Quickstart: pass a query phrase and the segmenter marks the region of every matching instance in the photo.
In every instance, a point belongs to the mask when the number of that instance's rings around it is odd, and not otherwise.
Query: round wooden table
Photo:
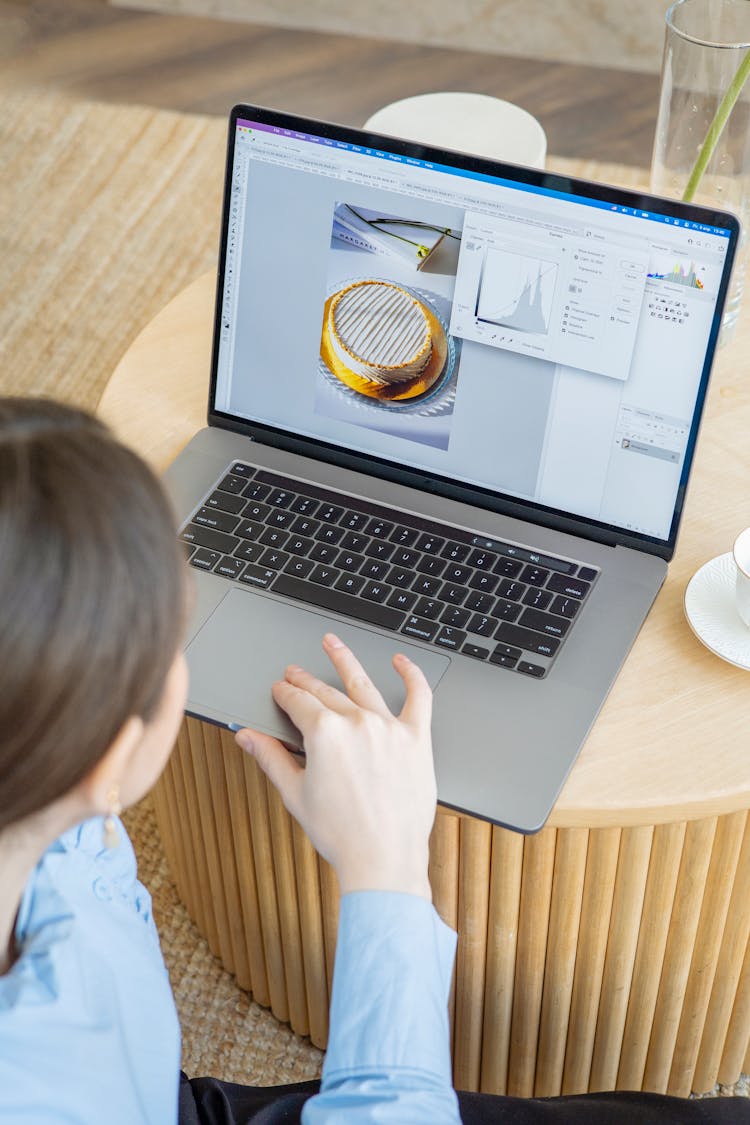
[[[451,1004],[455,1082],[458,1087],[527,1096],[626,1088],[685,1094],[735,1082],[750,1066],[750,761],[748,727],[750,676],[709,653],[691,633],[682,611],[685,585],[701,563],[730,549],[736,532],[750,523],[750,310],[746,309],[735,339],[718,353],[678,550],[663,589],[542,832],[528,838],[440,808],[432,839],[431,876],[437,910],[460,934]],[[325,1047],[338,906],[336,880],[255,766],[224,730],[187,718],[156,796],[159,827],[179,893],[212,949],[244,989],[320,1047]],[[215,278],[201,277],[168,305],[137,338],[115,371],[99,411],[122,438],[162,469],[205,421]],[[564,171],[605,179],[596,165],[557,161]],[[639,182],[638,170],[608,166],[605,174],[623,184]]]

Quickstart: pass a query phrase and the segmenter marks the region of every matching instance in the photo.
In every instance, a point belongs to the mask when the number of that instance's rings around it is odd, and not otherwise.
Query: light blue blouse
[[[120,846],[110,851],[102,847],[102,821],[96,818],[66,833],[44,854],[26,887],[15,932],[21,955],[0,982],[0,1122],[16,1125],[169,1125],[176,1122],[180,1048],[178,1020],[151,913],[151,897],[137,879],[134,852],[122,826]],[[457,1102],[451,1086],[447,1002],[456,938],[424,899],[395,893],[359,892],[342,898],[328,1046],[320,1094],[306,1103],[303,1118],[307,1125],[386,1123],[459,1123]]]

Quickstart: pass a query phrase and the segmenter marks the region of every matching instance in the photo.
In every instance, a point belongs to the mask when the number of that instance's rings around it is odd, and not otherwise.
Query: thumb
[[[301,775],[305,769],[296,762],[290,753],[277,738],[246,728],[235,733],[235,740],[239,746],[253,757],[261,769],[280,793],[285,805],[291,811],[296,802]]]

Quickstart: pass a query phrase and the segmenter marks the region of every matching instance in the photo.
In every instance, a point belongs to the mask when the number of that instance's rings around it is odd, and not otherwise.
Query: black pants
[[[608,1093],[545,1099],[528,1099],[458,1092],[462,1125],[750,1125],[750,1098],[725,1098],[689,1100],[636,1092]],[[320,1089],[318,1081],[278,1087],[251,1087],[204,1078],[190,1080],[181,1075],[179,1125],[300,1125],[303,1104]]]

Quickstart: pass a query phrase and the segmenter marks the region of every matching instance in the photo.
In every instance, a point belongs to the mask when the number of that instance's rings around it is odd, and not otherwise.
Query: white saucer
[[[736,566],[731,552],[712,559],[699,569],[691,579],[685,591],[684,605],[686,617],[691,628],[700,641],[711,651],[721,658],[736,666],[750,670],[750,628],[746,627],[739,616],[736,606],[735,596]]]

